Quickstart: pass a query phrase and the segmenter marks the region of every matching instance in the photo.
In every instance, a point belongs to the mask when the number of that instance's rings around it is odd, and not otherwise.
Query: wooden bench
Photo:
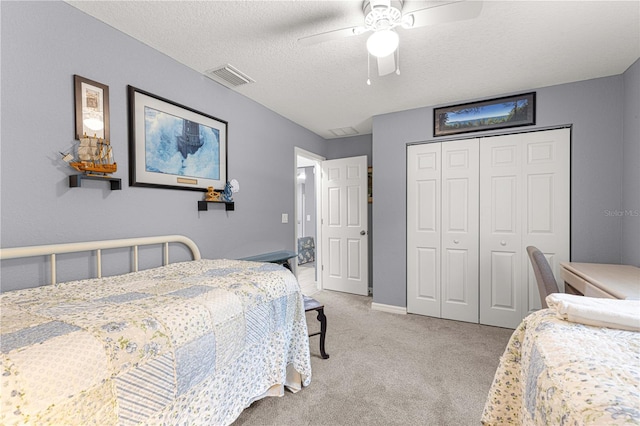
[[[320,351],[322,359],[328,359],[330,355],[325,352],[326,321],[326,317],[324,314],[324,305],[319,302],[315,299],[303,295],[304,299],[304,304],[305,312],[313,311],[317,311],[317,318],[320,323],[321,328],[319,332],[309,334],[309,337],[320,335]]]

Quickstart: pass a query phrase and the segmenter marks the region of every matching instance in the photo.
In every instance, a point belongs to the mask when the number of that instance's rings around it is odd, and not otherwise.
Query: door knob
[[[360,231],[360,235],[364,235],[362,236],[366,235],[366,231],[362,230]]]
[[[503,240],[499,243],[503,246],[506,246],[506,241]]]
[[[452,241],[455,243],[453,244],[458,244],[459,242],[460,241],[456,239]]]

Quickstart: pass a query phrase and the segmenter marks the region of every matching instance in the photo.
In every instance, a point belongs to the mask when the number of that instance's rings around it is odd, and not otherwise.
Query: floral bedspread
[[[253,400],[285,385],[295,391],[310,383],[311,371],[306,322],[302,297],[297,280],[289,271],[278,265],[234,260],[202,260],[173,264],[154,269],[106,278],[77,281],[0,294],[0,358],[2,374],[0,378],[0,424],[112,425],[147,424],[223,425],[232,423]]]
[[[514,332],[502,357],[486,402],[481,422],[486,425],[621,425],[640,424],[640,333],[615,329],[594,327],[565,321],[558,318],[553,310],[545,309],[534,313],[525,318]]]

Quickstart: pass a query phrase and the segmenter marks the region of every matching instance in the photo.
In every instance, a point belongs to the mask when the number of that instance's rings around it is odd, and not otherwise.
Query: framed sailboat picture
[[[75,139],[88,138],[97,138],[108,141],[110,140],[109,129],[109,91],[108,86],[102,84],[74,74],[75,119]]]
[[[223,189],[227,180],[227,122],[128,85],[129,109],[129,144],[130,186],[137,186],[206,191],[208,187]]]

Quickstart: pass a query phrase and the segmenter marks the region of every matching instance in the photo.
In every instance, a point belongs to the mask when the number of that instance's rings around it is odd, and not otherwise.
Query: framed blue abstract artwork
[[[227,122],[128,85],[129,105],[129,146],[130,186],[137,186],[206,191],[207,187],[224,188],[227,178]]]

